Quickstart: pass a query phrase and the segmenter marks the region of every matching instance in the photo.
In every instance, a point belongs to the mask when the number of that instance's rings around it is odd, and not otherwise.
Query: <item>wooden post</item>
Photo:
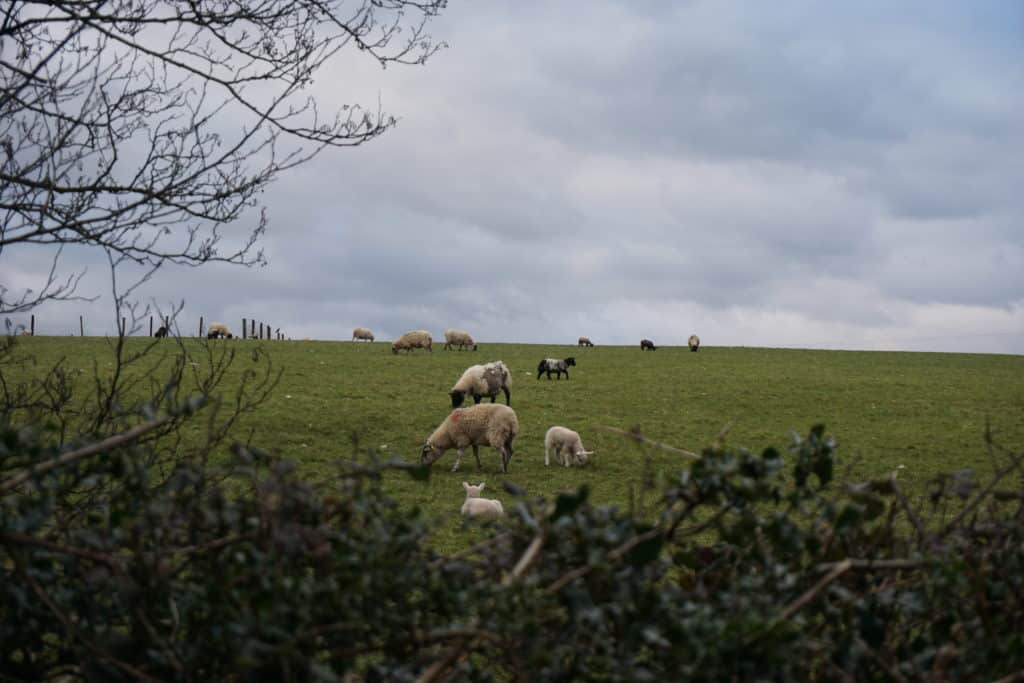
[[[269,323],[266,323],[266,338],[268,341],[271,337],[271,327]]]
[[[259,327],[259,337],[257,338],[262,339],[263,337],[263,324],[264,323],[260,322]]]
[[[198,335],[200,338],[203,337],[203,326],[204,328],[203,322],[203,318],[201,315],[199,323],[199,335]]]
[[[123,336],[127,336],[126,322],[126,318],[122,316],[121,323],[121,335]]]
[[[246,339],[246,319],[242,317],[242,339]]]
[[[149,318],[149,336],[152,337],[153,335],[153,318],[152,314]]]
[[[31,327],[30,332],[31,336],[35,336],[35,317],[33,313],[31,316],[31,321],[30,323]]]
[[[80,323],[80,336],[84,337],[84,327],[83,316],[79,315]]]

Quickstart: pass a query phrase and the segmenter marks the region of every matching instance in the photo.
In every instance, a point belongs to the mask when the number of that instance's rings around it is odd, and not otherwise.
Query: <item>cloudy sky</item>
[[[263,245],[270,263],[264,268],[163,269],[140,293],[161,303],[184,298],[183,328],[193,328],[200,315],[238,327],[242,317],[259,317],[295,338],[346,339],[359,324],[386,340],[412,328],[464,327],[482,341],[572,343],[582,334],[601,344],[635,344],[642,336],[672,346],[696,331],[706,345],[1024,353],[1024,4],[1018,0],[824,3],[791,1],[457,2],[430,29],[450,45],[423,67],[387,68],[346,56],[319,75],[315,87],[323,107],[378,101],[401,122],[385,136],[361,148],[331,150],[282,178],[263,195],[272,224]],[[106,276],[94,266],[81,288],[105,297],[94,303],[46,304],[35,312],[40,333],[76,333],[81,312],[92,334],[114,330]],[[18,266],[29,272],[40,263],[26,257]]]

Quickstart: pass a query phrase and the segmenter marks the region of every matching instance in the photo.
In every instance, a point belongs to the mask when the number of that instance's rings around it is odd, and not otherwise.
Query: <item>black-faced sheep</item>
[[[700,339],[696,334],[692,334],[688,339],[688,345],[691,352],[697,352],[699,348],[700,344]]]
[[[573,430],[560,426],[553,426],[547,432],[545,438],[545,466],[549,465],[551,451],[554,451],[556,462],[568,467],[571,460],[580,465],[585,464],[594,451],[585,451],[579,434]]]
[[[168,336],[169,332],[167,326],[160,326],[154,334],[154,337],[159,338],[163,338]]]
[[[466,498],[461,509],[461,514],[464,516],[483,519],[500,517],[504,515],[503,507],[500,501],[496,499],[489,499],[481,498],[480,495],[486,484],[483,482],[475,486],[471,485],[467,482],[463,482],[463,487],[466,492]]]
[[[467,369],[453,387],[450,393],[453,408],[457,408],[462,405],[467,395],[472,396],[475,404],[479,404],[484,396],[489,396],[492,403],[496,402],[496,395],[503,390],[506,398],[506,405],[510,405],[510,371],[501,360],[482,365],[473,365]]]
[[[374,342],[375,338],[371,330],[363,327],[358,327],[353,329],[352,337],[352,341],[363,340],[370,342]]]
[[[448,350],[457,345],[460,351],[467,347],[476,352],[478,346],[474,341],[471,335],[464,331],[450,328],[445,330],[445,339],[444,350]]]
[[[416,348],[423,348],[432,353],[432,338],[429,332],[425,330],[418,330],[408,332],[400,336],[392,345],[392,350],[395,355],[400,350],[405,350],[409,352]]]
[[[568,380],[569,378],[568,366],[576,366],[575,358],[570,357],[563,360],[553,359],[550,358],[542,360],[539,364],[537,370],[537,379],[539,380],[543,374],[547,373],[547,378],[550,380],[552,373],[556,373],[558,380],[563,372]]]
[[[582,347],[586,346],[587,347],[593,347],[594,345],[591,340],[587,337],[579,337],[578,342],[578,346]]]
[[[519,430],[519,424],[514,409],[492,402],[454,410],[428,438],[421,450],[421,464],[430,465],[440,458],[450,448],[457,448],[457,459],[451,471],[457,471],[465,448],[471,445],[479,469],[481,465],[479,457],[479,445],[494,447],[502,457],[502,471],[507,473],[509,464],[513,456],[513,442]]]
[[[226,324],[214,322],[209,325],[207,337],[208,339],[223,338],[232,339],[233,335]]]
[[[642,351],[645,350],[650,350],[654,351],[657,347],[655,345],[652,340],[646,339],[642,339],[640,343],[640,347]]]

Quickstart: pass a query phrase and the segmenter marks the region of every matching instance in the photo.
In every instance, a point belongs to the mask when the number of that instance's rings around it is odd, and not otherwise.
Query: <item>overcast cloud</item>
[[[635,344],[643,336],[671,346],[695,331],[706,345],[1024,353],[1024,3],[1014,0],[984,2],[620,2],[555,3],[479,1],[454,3],[430,31],[451,45],[423,67],[381,69],[351,54],[318,76],[315,86],[323,108],[378,100],[401,121],[395,130],[361,148],[329,151],[279,180],[264,196],[272,224],[263,245],[270,263],[264,268],[163,269],[140,293],[163,304],[184,298],[181,327],[193,331],[200,315],[238,327],[242,317],[259,317],[293,338],[348,339],[354,326],[368,326],[383,340],[415,328],[463,327],[483,341],[571,343],[584,334],[599,344]],[[40,334],[76,333],[81,313],[93,335],[115,329],[102,261],[77,251],[63,264],[92,263],[82,290],[107,297],[95,303],[47,304],[35,311]],[[4,262],[6,281],[32,286],[48,255],[22,250]]]

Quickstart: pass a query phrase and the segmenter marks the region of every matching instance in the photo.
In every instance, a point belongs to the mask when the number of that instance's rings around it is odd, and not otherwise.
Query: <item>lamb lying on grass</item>
[[[593,451],[586,451],[583,446],[579,434],[573,430],[560,426],[553,426],[547,432],[545,438],[545,465],[549,466],[551,450],[554,451],[556,462],[568,467],[571,460],[580,465],[586,464]]]
[[[471,445],[479,469],[481,465],[479,457],[479,446],[484,445],[494,447],[502,457],[502,471],[507,473],[509,463],[513,456],[513,442],[519,430],[519,423],[515,412],[510,407],[495,403],[483,403],[473,406],[454,410],[428,438],[421,451],[421,464],[430,465],[437,460],[450,448],[457,448],[457,459],[451,471],[457,471],[465,448]]]
[[[466,498],[461,509],[461,515],[481,519],[495,518],[503,516],[504,512],[500,500],[480,498],[480,494],[486,485],[482,482],[475,486],[471,485],[467,482],[463,482],[463,486],[466,492]]]

